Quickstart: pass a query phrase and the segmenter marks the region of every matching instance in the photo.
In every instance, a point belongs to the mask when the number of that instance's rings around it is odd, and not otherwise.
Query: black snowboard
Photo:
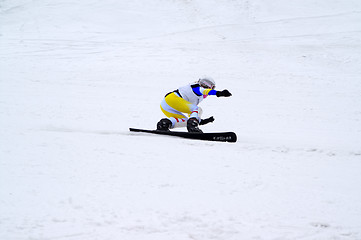
[[[212,141],[231,142],[235,142],[237,141],[237,137],[235,133],[233,132],[224,132],[204,133],[195,133],[185,132],[169,131],[149,130],[143,129],[129,128],[130,131],[135,132],[140,132],[156,134],[162,135],[175,136],[184,138],[201,140]]]

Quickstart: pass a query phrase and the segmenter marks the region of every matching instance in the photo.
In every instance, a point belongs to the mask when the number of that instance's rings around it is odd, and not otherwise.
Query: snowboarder
[[[202,133],[202,129],[199,129],[198,125],[202,125],[215,121],[213,116],[206,119],[201,119],[202,109],[198,105],[201,101],[209,95],[215,95],[218,97],[230,97],[232,94],[227,90],[219,91],[215,90],[215,81],[210,77],[202,77],[197,82],[183,86],[172,92],[166,94],[160,105],[162,111],[167,117],[160,120],[157,124],[157,130],[164,131],[169,131],[169,129],[180,127],[187,127],[188,132],[197,132]],[[187,116],[183,114],[185,112]]]

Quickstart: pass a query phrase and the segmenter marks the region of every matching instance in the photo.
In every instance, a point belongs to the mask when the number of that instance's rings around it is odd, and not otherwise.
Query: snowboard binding
[[[188,132],[197,133],[203,133],[203,131],[198,127],[199,123],[197,119],[195,118],[190,118],[189,120],[188,118],[187,124],[187,128]]]

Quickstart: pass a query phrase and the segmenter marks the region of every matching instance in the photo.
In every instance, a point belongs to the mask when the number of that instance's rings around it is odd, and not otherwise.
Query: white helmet
[[[213,89],[215,88],[215,82],[213,78],[209,77],[203,77],[199,79],[198,82],[199,85],[204,88]]]

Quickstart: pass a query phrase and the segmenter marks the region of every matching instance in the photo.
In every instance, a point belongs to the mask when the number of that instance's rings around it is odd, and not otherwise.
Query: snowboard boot
[[[203,133],[203,131],[202,130],[198,128],[199,123],[197,119],[195,118],[190,118],[189,120],[188,118],[187,124],[187,128],[188,132],[194,132]]]
[[[169,119],[165,118],[161,119],[157,124],[157,130],[162,131],[169,131],[169,129],[172,125],[172,123]]]

